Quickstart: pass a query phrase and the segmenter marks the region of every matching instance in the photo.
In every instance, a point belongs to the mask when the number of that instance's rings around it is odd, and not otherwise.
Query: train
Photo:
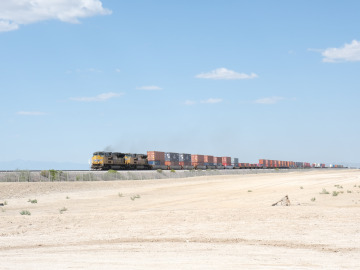
[[[260,159],[258,163],[239,163],[238,158],[224,157],[218,157],[206,155],[199,155],[183,154],[168,152],[152,151],[148,151],[147,154],[123,153],[119,152],[98,151],[93,153],[91,160],[91,170],[152,170],[156,169],[171,170],[213,169],[267,169],[316,168],[324,168],[327,166],[323,163],[316,163],[300,162]],[[343,165],[330,165],[331,168],[343,168]]]

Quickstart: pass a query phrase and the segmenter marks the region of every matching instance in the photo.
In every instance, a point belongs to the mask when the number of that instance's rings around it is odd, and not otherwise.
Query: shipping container
[[[165,165],[170,166],[179,166],[179,162],[177,161],[165,161]]]
[[[179,165],[184,166],[191,166],[191,162],[180,161],[179,164]]]
[[[191,155],[191,162],[200,163],[204,163],[204,155],[199,155],[195,154],[197,155]]]
[[[204,163],[214,163],[214,157],[209,155],[204,155]]]
[[[206,165],[202,162],[192,162],[191,165],[194,166],[204,166]]]
[[[165,152],[165,161],[177,161],[178,163],[179,159],[179,153],[167,152]]]
[[[148,151],[147,154],[149,162],[150,160],[155,161],[153,160],[160,161],[165,161],[165,152],[153,151]]]
[[[188,162],[192,163],[191,162],[191,154],[180,153],[179,156],[179,161]]]
[[[226,168],[226,166],[230,166],[231,164],[231,157],[222,157],[222,166],[223,164]]]
[[[164,161],[157,161],[149,160],[148,163],[150,165],[165,165]]]

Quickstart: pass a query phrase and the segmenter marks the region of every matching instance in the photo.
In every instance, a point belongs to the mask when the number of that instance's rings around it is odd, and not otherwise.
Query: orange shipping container
[[[168,166],[178,166],[179,164],[179,162],[169,161],[165,161],[165,165]]]

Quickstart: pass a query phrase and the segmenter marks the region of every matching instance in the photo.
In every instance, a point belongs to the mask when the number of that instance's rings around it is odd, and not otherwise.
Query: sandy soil
[[[284,173],[231,176],[220,176],[165,180],[88,182],[19,183],[0,183],[0,202],[6,200],[7,204],[0,209],[0,269],[212,269],[360,269],[360,170],[338,170],[334,169]],[[286,195],[290,197],[291,206],[270,206]],[[22,210],[29,210],[32,215],[19,215]],[[330,194],[319,194],[324,187]],[[332,191],[344,192],[333,197]],[[38,203],[30,203],[27,199],[36,199]],[[60,212],[65,207],[67,211]]]

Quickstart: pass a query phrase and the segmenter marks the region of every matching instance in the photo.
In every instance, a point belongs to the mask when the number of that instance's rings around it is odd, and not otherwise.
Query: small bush
[[[5,209],[3,208],[0,209],[2,210],[0,211],[5,212]]]
[[[312,200],[311,201],[313,202],[317,199],[314,197],[310,199]]]
[[[158,174],[159,173],[162,173],[162,169],[157,169]]]
[[[123,197],[123,194],[122,193],[118,193],[119,198],[120,197]]]
[[[30,199],[27,201],[33,204],[37,203],[37,199],[32,199],[34,200]]]
[[[68,196],[66,196],[66,199],[70,199],[70,197]]]
[[[174,173],[177,172],[173,169],[172,168],[170,172]]]
[[[334,191],[333,190],[332,196],[337,196],[339,193],[340,192]]]
[[[6,206],[8,204],[6,200],[4,202],[4,206]]]
[[[319,193],[321,194],[331,194],[324,188],[323,187],[322,192]]]
[[[27,210],[23,210],[19,213],[22,215],[31,215],[30,211]]]
[[[60,179],[64,176],[62,171],[58,171],[53,169],[49,170],[42,170],[40,173],[40,175],[44,177],[49,179],[51,181],[58,180],[62,180]]]
[[[252,192],[252,190],[248,190],[248,192]]]
[[[300,189],[303,189],[303,186],[300,186]]]
[[[68,210],[66,209],[68,208],[64,207],[60,209],[59,210],[60,214],[64,214],[62,213]]]
[[[352,191],[351,190],[347,190],[347,193],[352,193]]]
[[[140,198],[140,195],[138,194],[129,198],[132,200],[134,200]]]

